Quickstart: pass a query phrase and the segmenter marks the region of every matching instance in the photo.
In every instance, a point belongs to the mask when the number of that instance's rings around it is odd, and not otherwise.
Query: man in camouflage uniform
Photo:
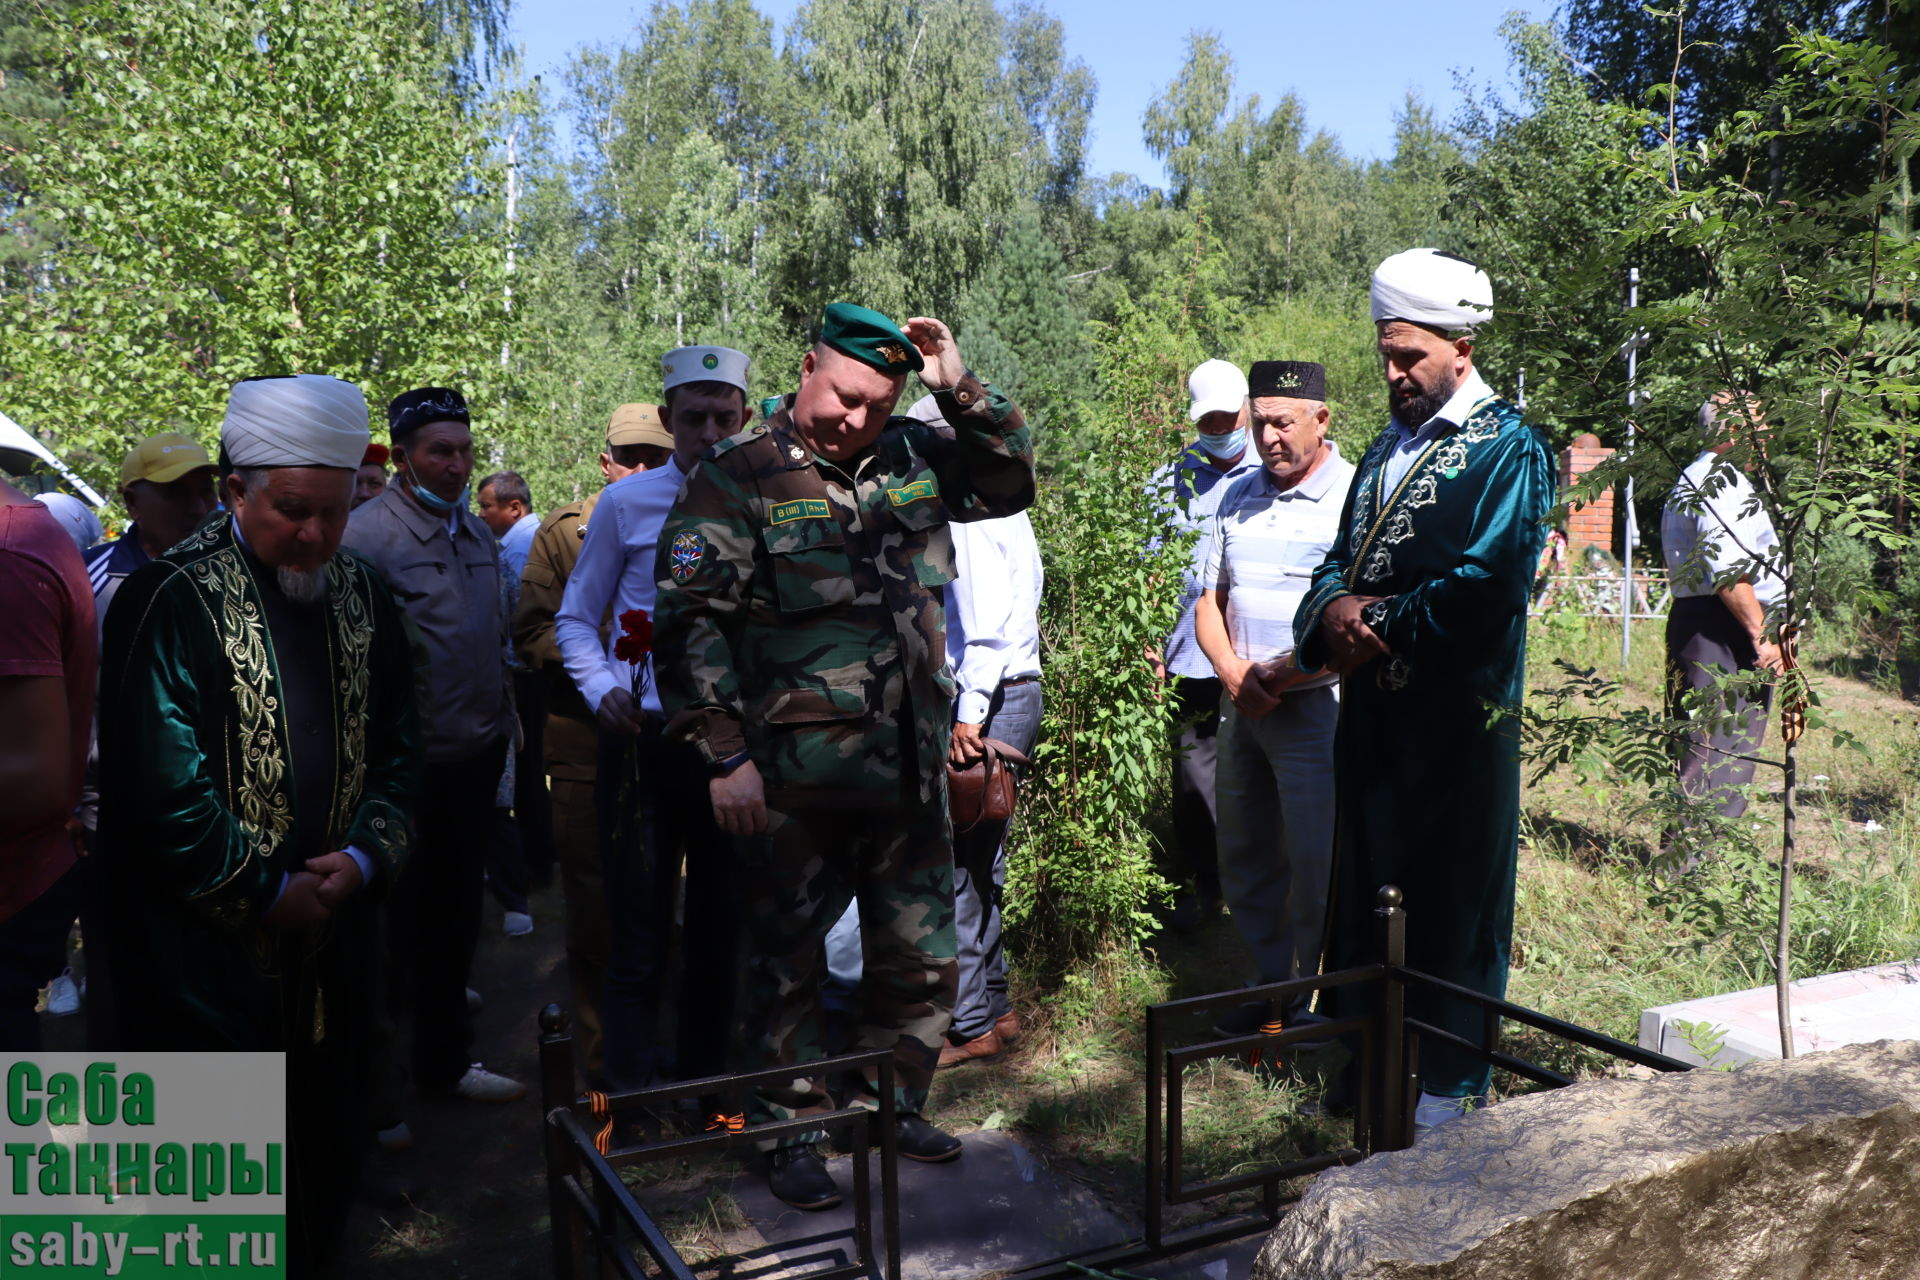
[[[967,370],[945,323],[918,316],[901,328],[870,309],[835,303],[802,365],[800,388],[762,423],[721,443],[687,483],[659,539],[656,659],[664,709],[709,765],[715,820],[731,837],[755,953],[746,982],[743,1069],[822,1056],[818,979],[824,934],[857,897],[866,951],[864,1001],[855,1044],[895,1049],[899,1152],[936,1162],[958,1156],[961,1143],[921,1117],[950,1016],[956,980],[952,850],[944,778],[955,683],[946,665],[942,587],[955,576],[949,523],[1006,516],[1027,508],[1035,491],[1029,436],[1019,410]],[[769,1178],[776,1196],[799,1207],[826,1208],[840,1197],[810,1140],[773,1150]],[[816,1115],[832,1108],[822,1078],[800,1076],[757,1097],[758,1118]],[[891,414],[910,370],[932,391],[949,431]],[[860,1102],[874,1105],[870,1080]]]
[[[555,847],[566,913],[566,949],[578,1044],[588,1081],[595,1089],[604,1086],[601,998],[608,963],[610,925],[603,891],[593,792],[597,738],[594,717],[566,673],[555,638],[554,621],[602,489],[551,511],[536,533],[523,572],[519,602],[513,617],[513,637],[524,662],[545,680],[546,712],[543,752],[553,798]],[[666,461],[674,445],[655,404],[624,404],[613,410],[599,464],[608,484]]]

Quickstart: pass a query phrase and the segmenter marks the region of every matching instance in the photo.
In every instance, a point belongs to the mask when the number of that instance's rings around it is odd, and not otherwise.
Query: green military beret
[[[818,340],[839,352],[888,375],[903,375],[910,370],[921,370],[924,362],[920,352],[893,321],[875,310],[849,303],[833,303],[826,308]]]

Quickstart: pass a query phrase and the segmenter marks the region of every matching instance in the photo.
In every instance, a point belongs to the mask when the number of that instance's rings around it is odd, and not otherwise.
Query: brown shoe
[[[984,1035],[959,1044],[949,1043],[942,1046],[937,1067],[946,1068],[977,1061],[983,1062],[998,1059],[1004,1051],[1005,1046],[997,1030],[990,1030]]]
[[[1003,1046],[1009,1049],[1017,1044],[1024,1034],[1017,1014],[1011,1011],[996,1020],[993,1030],[998,1036]]]

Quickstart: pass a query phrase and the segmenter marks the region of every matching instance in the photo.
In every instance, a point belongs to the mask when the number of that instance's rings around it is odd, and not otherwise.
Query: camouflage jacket
[[[947,747],[954,682],[946,662],[942,587],[955,577],[949,522],[997,518],[1026,509],[1035,494],[1030,437],[1018,408],[970,374],[936,400],[951,429],[896,416],[866,453],[837,464],[819,457],[799,438],[791,419],[791,397],[762,423],[721,443],[687,481],[659,539],[654,654],[662,701],[674,731],[690,740],[711,763],[748,749],[776,802],[850,805],[937,797]]]

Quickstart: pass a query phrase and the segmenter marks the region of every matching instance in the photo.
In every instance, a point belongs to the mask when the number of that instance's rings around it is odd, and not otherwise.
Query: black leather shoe
[[[769,1154],[768,1175],[769,1189],[776,1198],[796,1208],[811,1210],[826,1209],[839,1204],[842,1198],[839,1190],[813,1145],[776,1148]]]
[[[933,1163],[944,1162],[958,1157],[962,1151],[962,1143],[960,1139],[933,1126],[918,1114],[902,1114],[896,1119],[895,1138],[896,1151],[902,1156],[922,1162]]]

